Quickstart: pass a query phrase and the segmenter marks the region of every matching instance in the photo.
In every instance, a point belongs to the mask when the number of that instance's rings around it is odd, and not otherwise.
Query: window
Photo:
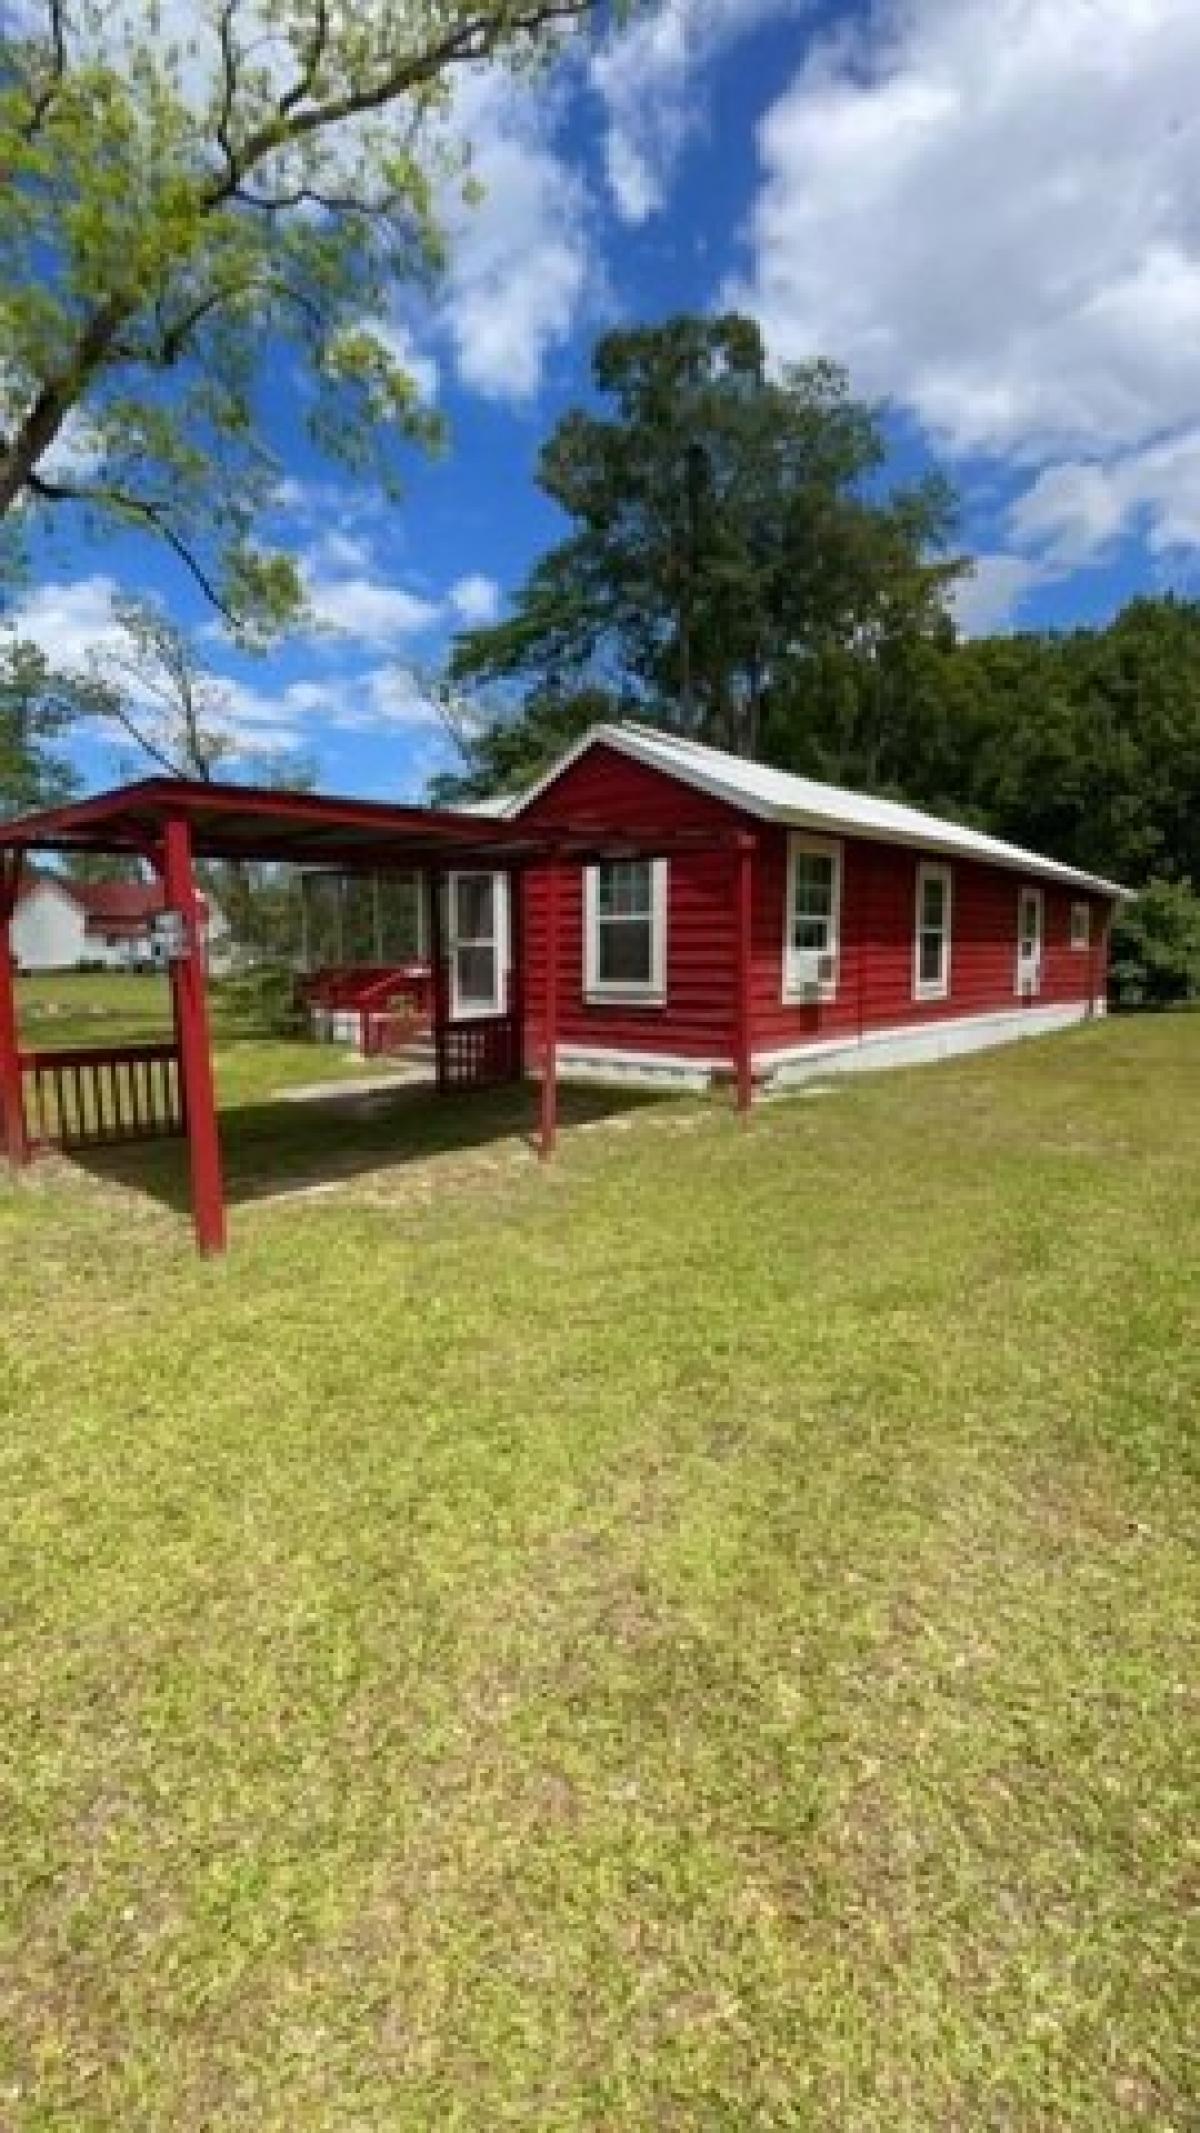
[[[1024,997],[1035,995],[1040,991],[1042,966],[1044,906],[1041,888],[1022,886],[1018,896],[1018,938],[1016,988],[1018,995]]]
[[[840,926],[842,860],[840,844],[797,834],[790,839],[784,965],[784,998],[793,1000],[811,996],[815,992],[822,1000],[835,997],[837,985]]]
[[[504,1005],[504,968],[506,939],[504,877],[485,873],[457,873],[449,876],[449,918],[450,1008],[454,1020],[502,1013]]]
[[[1090,947],[1091,931],[1091,907],[1087,901],[1075,901],[1071,907],[1070,930],[1070,944],[1073,951],[1085,951]]]
[[[917,870],[913,990],[917,1000],[939,1000],[948,997],[950,977],[952,892],[951,870],[947,865],[922,862]]]
[[[585,880],[585,994],[590,998],[661,1002],[665,999],[665,947],[667,872],[666,861],[637,860],[605,862],[587,869]]]

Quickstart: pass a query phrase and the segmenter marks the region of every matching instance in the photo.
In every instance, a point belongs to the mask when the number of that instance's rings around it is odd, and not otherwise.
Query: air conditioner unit
[[[818,1002],[835,981],[836,965],[833,954],[816,951],[795,951],[792,960],[792,989],[796,996],[803,1002]]]

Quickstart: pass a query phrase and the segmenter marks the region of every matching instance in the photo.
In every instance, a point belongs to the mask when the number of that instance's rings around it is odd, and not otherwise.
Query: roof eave
[[[1135,901],[1138,891],[1020,848],[977,851],[946,834],[869,825],[817,811],[772,807],[764,812],[781,827],[809,830],[876,843],[901,845],[914,850],[934,852],[1032,877],[1092,891],[1123,901]]]

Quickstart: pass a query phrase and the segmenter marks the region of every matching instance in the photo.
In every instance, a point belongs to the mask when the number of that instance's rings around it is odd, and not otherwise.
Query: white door
[[[1019,892],[1018,907],[1018,945],[1016,991],[1021,998],[1036,995],[1041,988],[1044,930],[1044,898],[1041,888],[1022,886]]]
[[[504,1011],[506,983],[506,938],[504,885],[502,876],[482,872],[453,874],[449,881],[450,1013],[454,1021],[498,1014]]]

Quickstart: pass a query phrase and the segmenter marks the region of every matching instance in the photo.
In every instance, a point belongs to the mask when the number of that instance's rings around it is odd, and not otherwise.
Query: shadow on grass
[[[350,1180],[363,1173],[398,1169],[442,1154],[475,1152],[517,1138],[534,1147],[538,1096],[534,1084],[441,1096],[426,1082],[408,1088],[364,1089],[342,1096],[304,1103],[278,1101],[229,1106],[220,1115],[226,1199],[231,1205]],[[69,1161],[98,1179],[143,1194],[178,1212],[191,1209],[186,1143],[171,1141],[116,1148],[73,1150]],[[560,1089],[559,1122],[563,1132],[671,1104],[676,1098],[642,1090],[573,1087]]]

